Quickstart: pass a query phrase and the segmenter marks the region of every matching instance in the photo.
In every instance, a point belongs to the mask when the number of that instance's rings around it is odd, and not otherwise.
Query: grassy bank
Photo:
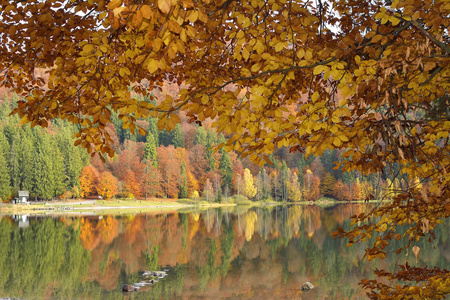
[[[210,208],[227,207],[237,206],[250,208],[255,206],[259,207],[283,205],[317,205],[323,207],[330,207],[341,203],[345,204],[352,203],[364,203],[364,201],[354,201],[350,202],[344,201],[338,201],[334,199],[324,197],[314,202],[305,201],[301,202],[275,202],[271,200],[252,201],[242,197],[230,197],[221,203],[211,202],[195,199],[166,199],[134,200],[119,200],[115,199],[109,200],[91,200],[87,199],[72,201],[32,202],[25,204],[0,204],[0,213],[5,214],[58,214],[62,213],[79,214],[85,214],[89,213],[96,214],[116,214],[139,213],[149,213],[153,212],[157,213],[189,209],[202,210]],[[369,201],[373,202],[377,203],[380,201]]]
[[[192,200],[188,201],[168,199],[134,200],[119,200],[115,199],[109,200],[90,200],[85,199],[74,201],[63,201],[41,202],[36,203],[32,202],[25,204],[0,204],[0,213],[7,214],[27,214],[31,213],[35,214],[42,213],[81,213],[112,214],[136,212],[136,213],[153,211],[157,212],[166,211],[173,211],[184,208],[197,206],[212,207],[230,206],[235,204],[223,203],[193,202]]]

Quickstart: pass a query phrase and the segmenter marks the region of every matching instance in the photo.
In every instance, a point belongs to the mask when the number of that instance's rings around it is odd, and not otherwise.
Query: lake
[[[365,299],[365,292],[357,285],[361,278],[373,278],[373,270],[380,267],[392,269],[395,263],[407,263],[417,266],[437,266],[450,269],[449,221],[435,231],[436,239],[431,243],[420,241],[417,245],[422,249],[417,263],[412,251],[400,255],[390,254],[385,260],[361,261],[367,245],[363,244],[346,248],[347,240],[332,239],[329,234],[339,226],[349,227],[349,216],[370,210],[368,205],[341,204],[328,208],[313,206],[285,206],[258,208],[234,207],[173,213],[108,216],[85,215],[81,216],[3,216],[0,221],[0,297],[14,297],[25,299],[198,299]],[[134,284],[150,280],[141,274],[145,271],[165,271],[167,276],[162,275],[152,284],[141,284],[140,291],[125,293],[120,291],[123,284]],[[308,293],[301,293],[300,286],[306,282],[310,282],[316,287]],[[400,246],[399,241],[394,241],[394,251]]]

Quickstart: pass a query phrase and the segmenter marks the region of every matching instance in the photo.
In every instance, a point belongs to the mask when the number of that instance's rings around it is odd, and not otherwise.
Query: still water
[[[396,262],[420,266],[430,265],[450,269],[449,223],[442,225],[436,232],[436,238],[432,243],[418,242],[421,252],[417,263],[412,253],[397,255],[393,254],[383,261],[361,261],[366,244],[346,248],[346,241],[330,238],[330,233],[339,226],[348,227],[350,215],[368,211],[368,206],[348,204],[325,208],[314,206],[300,206],[257,208],[248,209],[237,207],[162,214],[138,214],[118,216],[52,216],[2,217],[0,221],[0,297],[16,297],[22,299],[236,299],[365,299],[365,292],[357,285],[361,278],[373,278],[372,272],[374,268],[392,269]],[[143,282],[142,272],[166,270],[167,275],[151,285],[144,285],[138,292],[124,293],[120,291],[122,285]],[[300,292],[300,286],[308,280],[316,287],[307,294]]]

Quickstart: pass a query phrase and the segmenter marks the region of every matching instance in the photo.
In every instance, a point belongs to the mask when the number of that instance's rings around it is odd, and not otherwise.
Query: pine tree
[[[186,173],[186,166],[184,161],[183,163],[182,161],[180,170],[181,172],[181,180],[179,188],[179,198],[188,198],[187,178]]]
[[[178,122],[175,127],[171,132],[172,140],[172,144],[173,144],[175,148],[183,148],[184,146],[184,142],[182,133],[181,128],[181,126]]]
[[[194,138],[194,145],[198,145],[196,144],[202,145],[206,147],[207,143],[206,142],[206,138],[207,134],[205,128],[202,126],[197,126],[196,128],[196,132]]]
[[[2,152],[0,152],[0,199],[2,200],[6,200],[8,196],[9,196],[11,192],[10,179],[7,163],[5,158]]]
[[[306,162],[303,152],[302,154],[301,152],[300,157],[298,164],[298,171],[299,169],[298,176],[298,181],[301,187],[305,186],[304,185],[304,175],[303,175],[305,171],[304,169],[306,168]]]
[[[20,172],[21,190],[30,191],[33,185],[33,150],[34,152],[33,145],[33,138],[31,134],[26,134],[25,131],[22,136],[21,143],[20,168]]]
[[[222,148],[220,151],[221,157],[220,155],[219,166],[219,171],[221,172],[222,176],[222,188],[224,191],[227,186],[231,191],[233,180],[233,176],[234,174],[228,152],[227,152]]]
[[[216,145],[217,141],[217,136],[214,130],[210,129],[208,131],[207,129],[206,144],[206,157],[209,164],[209,170],[214,172],[215,168],[215,164],[216,160],[213,155],[214,153],[213,147]]]
[[[64,194],[65,190],[65,185],[66,177],[64,167],[64,160],[62,155],[60,151],[56,146],[57,145],[53,145],[52,157],[53,157],[52,161],[53,183],[53,191],[52,196],[54,197],[58,197]]]
[[[288,197],[288,190],[289,172],[286,162],[283,160],[281,165],[279,177],[278,176],[279,182],[279,191],[282,201],[286,201]]]
[[[157,122],[158,120],[157,118],[149,117],[147,120],[149,124],[148,133],[152,135],[154,138],[155,146],[158,147],[160,146],[160,142],[159,135],[160,132],[157,126]]]
[[[144,152],[144,158],[143,156],[144,161],[145,161],[149,160],[154,167],[156,167],[158,166],[157,157],[157,153],[156,148],[157,148],[154,136],[152,135],[154,134],[149,133],[147,136],[147,141],[145,145]]]

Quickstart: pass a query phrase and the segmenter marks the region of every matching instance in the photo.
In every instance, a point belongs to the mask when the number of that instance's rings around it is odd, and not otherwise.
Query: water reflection
[[[63,217],[45,217],[29,216],[26,221],[28,226],[19,226],[22,218],[2,217],[0,225],[0,297],[20,297],[30,299],[56,298],[60,299],[77,298],[103,299],[114,298],[146,299],[188,297],[196,298],[321,299],[365,299],[365,293],[357,285],[361,278],[372,278],[371,268],[378,267],[390,268],[395,262],[421,266],[428,265],[450,268],[449,225],[442,225],[436,232],[436,239],[432,244],[421,242],[417,244],[422,250],[417,265],[413,254],[391,255],[383,261],[361,262],[365,245],[353,246],[347,249],[345,240],[334,240],[328,236],[339,226],[347,226],[350,215],[368,211],[369,207],[360,205],[340,205],[325,209],[315,206],[274,207],[249,209],[233,208],[154,215]],[[142,281],[142,271],[147,270],[158,270],[167,269],[168,276],[151,286],[147,286],[138,292],[123,294],[120,290],[121,284],[132,284]],[[307,294],[300,292],[300,286],[308,280],[316,287]],[[395,240],[394,250],[401,245]]]

